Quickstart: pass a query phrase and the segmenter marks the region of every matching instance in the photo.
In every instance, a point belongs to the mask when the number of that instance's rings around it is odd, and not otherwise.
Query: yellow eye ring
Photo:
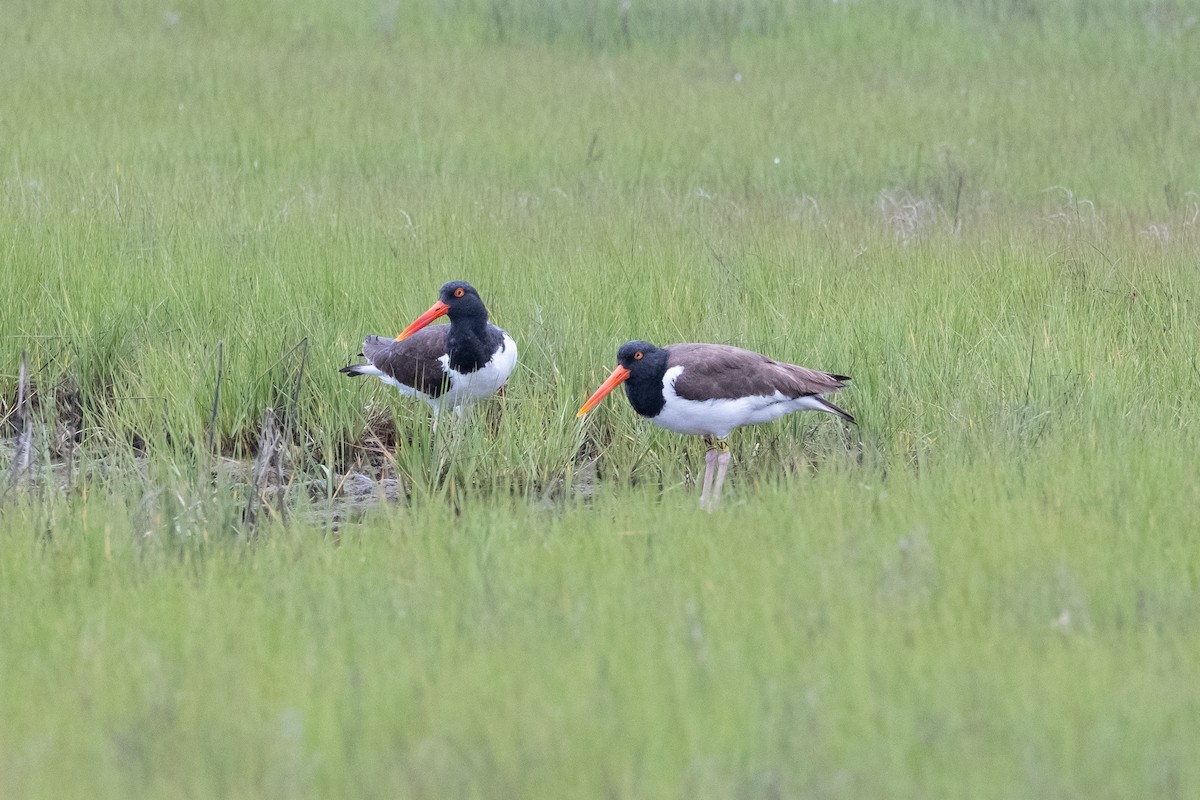
[[[457,287],[453,293],[454,297],[459,298],[463,297],[466,291],[461,287]]]
[[[634,355],[634,360],[640,360],[643,358],[643,354],[641,351],[637,351]]]

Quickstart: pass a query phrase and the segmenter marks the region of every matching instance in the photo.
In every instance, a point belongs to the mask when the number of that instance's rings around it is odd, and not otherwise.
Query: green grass
[[[819,475],[808,487],[767,487],[750,502],[709,518],[685,495],[633,492],[555,513],[504,501],[456,515],[442,502],[395,507],[331,540],[308,529],[272,529],[250,543],[198,524],[175,536],[165,523],[143,539],[146,520],[119,501],[71,511],[9,511],[13,528],[70,530],[66,537],[10,536],[0,580],[9,603],[4,681],[3,790],[11,796],[68,796],[85,788],[111,796],[492,796],[501,795],[768,796],[1186,796],[1199,777],[1190,755],[1198,706],[1194,525],[1197,488],[1165,505],[1153,480],[1110,473],[1098,481],[1083,465],[1065,472],[1039,458],[1024,469],[1030,489],[1017,495],[1004,466],[865,484],[855,474]],[[1129,509],[1157,507],[1149,526]]]
[[[0,28],[0,286],[0,393],[6,450],[19,354],[27,351],[37,396],[36,481],[0,498],[0,797],[1193,797],[1200,789],[1200,598],[1198,590],[1200,263],[1200,28],[1193,3],[636,3],[462,2],[450,3],[23,3]],[[730,342],[856,378],[840,398],[861,426],[808,414],[737,433],[725,505],[710,517],[695,507],[702,444],[650,427],[617,395],[580,427],[573,413],[611,368],[619,343],[631,338]],[[337,373],[367,332],[396,333],[452,278],[471,279],[522,352],[500,414],[474,413],[431,445],[427,407]],[[267,406],[288,425],[291,507],[248,527],[245,480],[213,457],[252,458]],[[334,477],[355,466],[401,480],[405,500],[362,511],[329,499]],[[220,347],[224,360],[215,425],[210,425]]]

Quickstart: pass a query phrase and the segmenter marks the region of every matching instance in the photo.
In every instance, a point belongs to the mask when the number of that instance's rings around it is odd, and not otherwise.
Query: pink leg
[[[702,492],[700,498],[700,504],[702,508],[708,508],[707,503],[707,499],[712,487],[714,472],[714,467],[717,461],[718,451],[713,447],[706,452],[705,459],[706,467],[702,487]]]
[[[721,492],[731,458],[731,454],[727,448],[719,452],[717,459],[717,471],[711,501],[710,511],[716,507],[719,502]]]

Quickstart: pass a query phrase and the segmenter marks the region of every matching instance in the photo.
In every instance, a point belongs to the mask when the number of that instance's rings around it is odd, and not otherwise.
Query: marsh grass
[[[0,28],[1,226],[0,398],[6,468],[20,353],[29,353],[35,417],[34,479],[0,504],[0,797],[186,796],[1193,797],[1199,784],[1197,548],[1198,193],[1196,15],[1187,3],[562,3],[23,3]],[[726,505],[711,517],[695,508],[701,443],[652,428],[614,396],[580,426],[573,414],[631,337],[729,342],[855,378],[840,398],[861,425],[805,414],[737,433]],[[522,352],[507,393],[431,436],[427,408],[338,373],[368,333],[393,334],[424,309],[449,278],[471,279]],[[268,407],[286,432],[284,490],[262,486],[262,512],[248,525],[249,469]]]

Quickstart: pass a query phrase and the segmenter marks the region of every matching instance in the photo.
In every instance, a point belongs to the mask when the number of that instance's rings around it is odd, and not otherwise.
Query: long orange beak
[[[415,320],[396,337],[397,341],[403,340],[417,331],[423,328],[436,319],[447,314],[449,309],[447,304],[439,300],[424,313]]]
[[[618,366],[586,402],[577,413],[577,418],[582,418],[604,399],[607,395],[630,376],[630,371],[622,366]]]

